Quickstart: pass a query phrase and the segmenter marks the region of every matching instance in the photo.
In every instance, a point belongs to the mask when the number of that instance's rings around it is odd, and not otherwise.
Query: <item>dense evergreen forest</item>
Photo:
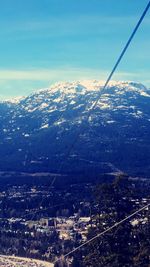
[[[133,220],[125,222],[100,238],[98,238],[74,254],[72,266],[75,267],[104,267],[102,266],[111,267],[150,267],[150,210],[146,209],[142,214],[139,213]],[[102,184],[96,187],[94,191],[94,200],[93,207],[97,207],[92,210],[92,216],[91,225],[88,232],[88,239],[92,238],[115,223],[121,220],[136,210],[136,204],[142,205],[143,199],[140,188],[136,188],[134,184],[125,176],[119,176],[112,183]]]

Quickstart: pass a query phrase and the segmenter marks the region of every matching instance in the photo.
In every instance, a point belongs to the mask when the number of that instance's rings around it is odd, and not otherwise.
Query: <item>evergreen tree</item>
[[[90,230],[88,234],[88,239],[103,231],[108,227],[121,220],[131,213],[133,207],[132,206],[131,198],[132,194],[132,187],[127,177],[125,176],[118,176],[112,184],[104,184],[97,187],[95,192],[96,198],[96,202],[95,204],[96,208],[96,212],[94,217],[93,215],[93,226]],[[84,265],[90,267],[95,266],[100,267],[104,266],[109,267],[132,267],[132,259],[131,236],[131,232],[132,228],[130,222],[126,222],[122,225],[121,225],[112,231],[106,234],[101,238],[97,239],[89,245],[85,252],[87,254],[84,260]]]

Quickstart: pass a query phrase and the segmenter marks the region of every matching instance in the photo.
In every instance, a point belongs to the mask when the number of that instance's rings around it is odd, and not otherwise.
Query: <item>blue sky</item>
[[[148,2],[148,0],[82,0],[27,0],[23,1],[17,0],[0,0],[0,7],[0,99],[12,96],[26,95],[39,88],[48,87],[54,82],[67,80],[98,79],[102,80],[106,79],[115,61]],[[113,79],[120,80],[135,80],[150,85],[150,79],[149,75],[150,69],[150,10],[143,23],[125,57],[119,67]]]

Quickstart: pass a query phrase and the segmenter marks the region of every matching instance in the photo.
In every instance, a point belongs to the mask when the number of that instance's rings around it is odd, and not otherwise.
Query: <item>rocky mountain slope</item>
[[[149,176],[150,164],[150,144],[149,140],[150,132],[150,90],[140,83],[128,82],[111,82],[107,89],[103,92],[99,101],[96,107],[89,118],[88,123],[86,119],[88,112],[94,103],[102,87],[102,82],[96,81],[84,81],[80,82],[74,82],[58,83],[47,89],[43,89],[36,92],[31,95],[15,100],[5,101],[0,103],[0,171],[57,172],[103,172],[117,171],[119,169],[133,175],[140,175]],[[81,130],[81,134],[67,158],[69,148],[78,134]]]

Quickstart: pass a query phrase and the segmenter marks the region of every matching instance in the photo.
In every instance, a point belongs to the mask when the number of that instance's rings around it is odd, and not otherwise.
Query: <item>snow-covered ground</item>
[[[0,267],[53,267],[54,265],[50,263],[44,261],[34,260],[35,259],[22,258],[11,256],[6,256],[0,255]]]

